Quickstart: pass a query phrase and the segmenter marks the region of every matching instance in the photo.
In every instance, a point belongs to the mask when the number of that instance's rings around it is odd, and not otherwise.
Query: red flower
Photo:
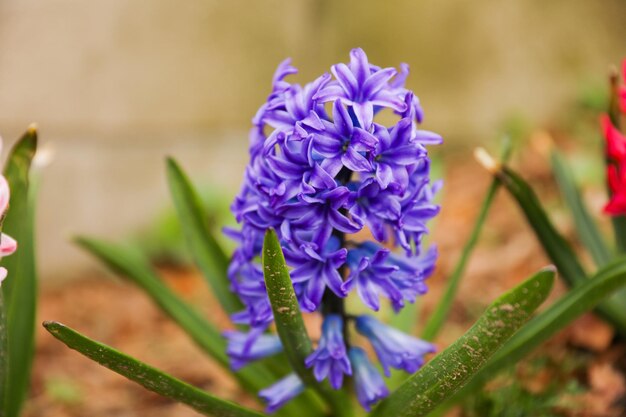
[[[622,215],[626,215],[626,137],[612,122],[607,114],[602,116],[600,121],[604,138],[606,142],[607,174],[607,181],[610,194],[610,199],[604,208],[604,212],[613,216]],[[620,107],[622,112],[626,113],[626,86],[621,85],[618,90]],[[623,77],[626,79],[626,60],[623,60]]]
[[[610,193],[610,199],[604,208],[604,212],[614,216],[626,214],[626,136],[619,131],[613,124],[607,115],[601,116],[601,124],[604,137],[606,142],[607,172],[607,181]]]
[[[612,215],[621,215],[626,214],[626,137],[614,127],[607,115],[602,115],[601,122],[606,143],[607,169],[607,180],[610,192],[610,200],[604,208],[605,213]]]

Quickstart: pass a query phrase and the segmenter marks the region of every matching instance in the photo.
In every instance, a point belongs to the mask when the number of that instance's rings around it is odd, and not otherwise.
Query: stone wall
[[[238,0],[220,1],[117,0],[97,1],[59,0],[0,0],[0,132],[6,139],[15,138],[31,121],[38,121],[44,145],[54,150],[55,157],[44,176],[38,218],[39,252],[43,277],[66,276],[88,261],[66,243],[67,237],[78,232],[117,238],[146,222],[167,200],[162,164],[164,154],[176,155],[200,183],[237,188],[245,162],[246,136],[249,120],[266,95],[275,65],[289,55],[302,70],[296,78],[303,81],[329,69],[331,63],[346,60],[349,49],[362,45],[375,63],[388,66],[408,62],[413,70],[408,85],[417,91],[426,109],[427,128],[443,133],[449,146],[493,138],[499,122],[515,113],[533,123],[543,123],[580,93],[580,82],[599,81],[609,62],[618,62],[626,53],[626,3],[620,0],[509,0],[442,1],[318,0]]]

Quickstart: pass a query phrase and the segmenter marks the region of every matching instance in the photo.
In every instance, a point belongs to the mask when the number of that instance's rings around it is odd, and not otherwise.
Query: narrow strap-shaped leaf
[[[442,327],[449,313],[467,264],[476,244],[490,208],[500,183],[495,178],[489,187],[484,199],[470,235],[464,246],[460,257],[449,279],[445,291],[436,308],[431,315],[424,328],[422,335],[422,339],[431,341],[435,339]],[[511,151],[511,140],[506,136],[503,142],[501,159],[505,162],[509,159]]]
[[[228,258],[211,233],[207,223],[207,217],[197,193],[188,178],[176,162],[168,157],[167,164],[167,175],[170,189],[174,203],[183,232],[194,259],[215,294],[217,299],[228,314],[232,314],[243,309],[241,302],[231,290],[229,281],[226,273],[228,266]]]
[[[312,344],[305,327],[298,302],[284,258],[281,247],[275,232],[271,228],[265,235],[262,260],[264,276],[268,294],[272,307],[277,331],[282,343],[287,357],[293,369],[300,377],[304,381],[312,385],[316,383],[312,375],[305,366],[305,358],[312,352]]]
[[[78,238],[77,243],[82,247],[102,261],[114,271],[126,277],[143,289],[159,307],[183,329],[196,343],[200,347],[225,368],[229,370],[229,362],[226,353],[226,342],[216,327],[206,320],[194,309],[177,296],[173,291],[162,282],[143,258],[122,247],[88,238]],[[235,374],[245,388],[251,391],[255,392],[274,382],[275,378],[267,369],[259,364],[251,364]]]
[[[496,176],[515,199],[522,210],[527,220],[534,231],[547,254],[568,284],[573,285],[586,281],[587,275],[572,248],[562,235],[557,231],[548,217],[532,188],[514,171],[503,165],[500,170],[495,173]]]
[[[531,316],[536,309],[547,297],[553,285],[555,271],[552,267],[541,271],[517,287],[498,298],[466,333],[449,347],[429,362],[419,371],[410,378],[376,408],[372,416],[415,417],[424,416],[459,390],[476,373],[482,368],[487,361]]]
[[[0,398],[4,398],[4,393],[7,388],[8,384],[8,350],[7,327],[4,297],[2,291],[0,291]],[[0,406],[0,417],[5,417],[4,407]]]
[[[587,276],[584,270],[572,248],[552,224],[532,188],[516,173],[508,167],[494,164],[487,167],[490,171],[505,187],[514,198],[523,212],[529,224],[535,233],[545,252],[556,266],[561,276],[567,284],[573,287],[587,281]],[[596,308],[597,313],[611,324],[622,334],[626,334],[626,310],[620,301],[620,296],[615,294],[599,304]]]
[[[327,386],[317,383],[311,371],[305,367],[305,359],[312,351],[312,344],[305,327],[297,299],[278,237],[273,229],[269,229],[265,234],[262,257],[262,262],[265,282],[274,317],[277,331],[288,359],[293,369],[305,384],[316,389],[323,399],[327,401],[333,409],[336,416],[352,416],[352,409],[350,401],[344,398],[344,393],[331,391]]]
[[[602,300],[615,291],[626,286],[626,261],[623,259],[612,263],[603,268],[594,276],[579,286],[569,291],[547,309],[535,317],[509,340],[493,357],[481,371],[474,375],[470,382],[441,407],[441,412],[458,402],[466,395],[475,391],[501,371],[514,364],[584,313],[590,310]]]
[[[241,407],[231,402],[217,398],[195,387],[173,377],[142,362],[101,343],[92,340],[70,328],[58,322],[45,322],[44,327],[56,338],[71,348],[92,360],[109,369],[141,385],[147,389],[161,395],[187,405],[204,415],[219,417],[262,417],[261,413]]]
[[[582,242],[593,258],[596,265],[601,267],[609,263],[612,259],[612,255],[595,223],[591,217],[583,201],[571,170],[567,165],[559,151],[553,150],[551,154],[551,162],[554,175],[564,199],[572,214],[577,232]]]
[[[33,223],[34,215],[33,197],[30,195],[33,191],[30,185],[30,170],[37,146],[37,133],[35,127],[31,127],[19,140],[11,150],[5,167],[4,174],[9,184],[11,195],[10,205],[3,224],[3,230],[18,242],[19,248],[13,255],[2,259],[2,264],[8,271],[8,276],[2,286],[4,298],[6,318],[7,360],[8,367],[3,392],[0,392],[0,416],[3,412],[5,417],[17,417],[27,394],[30,380],[30,374],[34,352],[34,337],[36,310],[37,286],[35,263]]]

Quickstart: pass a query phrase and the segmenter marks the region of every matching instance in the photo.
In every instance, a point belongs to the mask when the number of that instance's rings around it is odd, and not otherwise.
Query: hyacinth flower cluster
[[[615,108],[615,113],[612,117],[606,114],[601,117],[601,123],[604,139],[605,137],[605,147],[607,162],[607,181],[610,193],[610,199],[603,209],[608,215],[617,216],[626,214],[626,136],[619,126],[619,111],[626,116],[626,85],[616,86],[615,98],[617,101]],[[624,60],[622,66],[623,77],[626,81],[626,60]]]
[[[9,206],[10,194],[9,184],[4,176],[0,174],[0,218],[3,218]],[[0,236],[0,259],[5,256],[11,255],[17,248],[17,242],[11,237],[3,233]],[[8,271],[4,267],[0,267],[0,286],[8,274]],[[2,141],[0,137],[0,151],[2,147]]]
[[[305,361],[318,381],[328,380],[333,389],[341,388],[346,378],[352,378],[359,401],[366,410],[388,394],[384,380],[362,347],[357,347],[349,337],[354,329],[369,341],[388,377],[391,367],[413,373],[424,363],[424,355],[435,351],[434,346],[388,326],[369,315],[354,316],[346,312],[345,298],[355,292],[364,305],[375,313],[386,299],[396,312],[428,290],[424,281],[432,274],[437,256],[436,248],[424,249],[421,242],[428,231],[427,222],[439,213],[439,208],[432,200],[441,184],[430,180],[430,161],[426,146],[442,143],[440,135],[418,128],[424,116],[418,98],[404,86],[409,67],[403,63],[400,70],[372,65],[362,49],[353,49],[348,64],[335,64],[328,73],[303,86],[288,82],[286,77],[297,72],[288,59],[281,63],[275,73],[271,93],[254,118],[250,138],[250,157],[242,188],[231,207],[241,229],[225,231],[238,244],[228,270],[232,287],[246,308],[232,316],[234,323],[247,326],[248,331],[226,331],[232,367],[237,370],[250,362],[280,352],[282,348],[279,337],[268,332],[273,316],[264,281],[260,258],[265,230],[273,228],[278,234],[301,311],[323,314],[321,335],[316,348]],[[294,373],[259,393],[272,412],[304,390],[303,384]],[[377,114],[387,111],[396,121],[391,125],[379,124]]]

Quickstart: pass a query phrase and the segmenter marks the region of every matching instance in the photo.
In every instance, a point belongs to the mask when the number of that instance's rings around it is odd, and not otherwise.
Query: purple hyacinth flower
[[[329,82],[331,78],[329,74],[324,74],[311,83],[308,84],[303,87],[296,84],[291,85],[283,91],[282,100],[271,103],[262,118],[263,121],[270,126],[284,132],[289,133],[300,130],[301,125],[316,127],[320,127],[320,117],[316,111],[317,107],[317,100],[313,98],[315,94]]]
[[[433,274],[438,256],[437,246],[431,246],[425,253],[419,256],[415,256],[409,257],[395,254],[389,257],[388,262],[393,265],[397,266],[398,270],[391,276],[391,280],[401,292],[405,301],[414,302],[417,296],[425,294],[428,289],[425,280]],[[394,309],[398,311],[395,304]]]
[[[409,255],[417,252],[420,246],[422,237],[428,230],[426,223],[438,214],[440,210],[440,206],[433,204],[434,195],[442,187],[442,182],[438,181],[431,185],[428,178],[419,179],[416,177],[410,187],[410,192],[407,192],[400,202],[402,215],[394,225],[395,239],[405,251]],[[412,241],[416,244],[414,246],[410,245]]]
[[[297,201],[290,202],[282,206],[277,213],[287,219],[292,226],[303,229],[316,231],[311,241],[319,247],[323,247],[332,233],[333,229],[346,233],[356,233],[362,229],[362,225],[345,215],[343,209],[349,207],[354,196],[348,188],[343,186],[339,186],[333,189],[323,190],[315,194],[300,194]]]
[[[354,372],[354,379],[357,398],[360,404],[369,412],[372,406],[389,395],[389,391],[384,382],[382,377],[374,366],[369,360],[365,351],[360,348],[352,347],[349,352],[349,356]]]
[[[313,367],[314,375],[319,383],[328,377],[331,386],[335,389],[341,389],[344,374],[348,375],[352,375],[352,369],[347,355],[346,348],[343,336],[343,321],[341,316],[332,314],[325,317],[322,327],[322,335],[317,348],[313,353],[306,358],[305,365],[309,368]]]
[[[259,329],[253,329],[248,333],[233,330],[222,333],[227,340],[227,353],[230,357],[232,370],[238,370],[250,362],[273,355],[282,351],[283,347],[278,336],[269,334],[261,334],[265,331],[264,327]]]
[[[333,103],[333,122],[322,120],[323,130],[313,130],[313,150],[322,157],[321,166],[334,177],[345,167],[354,172],[368,172],[372,170],[372,165],[363,154],[373,151],[378,141],[376,137],[367,131],[358,127],[355,127],[353,121],[344,105],[338,100]]]
[[[327,84],[313,97],[321,102],[341,100],[345,104],[351,107],[361,127],[367,130],[371,127],[374,115],[374,106],[388,107],[398,112],[404,112],[406,108],[403,95],[399,96],[388,83],[398,72],[393,68],[387,68],[381,69],[371,66],[364,51],[357,47],[350,52],[350,64],[348,65],[342,63],[332,66],[331,71],[336,78],[336,82]]]
[[[283,203],[288,201],[300,194],[313,194],[318,190],[330,189],[335,188],[337,184],[332,173],[327,172],[324,167],[314,161],[312,155],[313,137],[300,138],[297,140],[289,139],[285,134],[280,138],[282,153],[268,156],[268,164],[276,175],[278,175],[282,180],[283,191],[280,198],[279,203]]]
[[[250,133],[250,157],[241,189],[231,207],[241,229],[224,231],[238,244],[227,271],[231,286],[245,308],[231,316],[234,323],[250,326],[250,333],[231,332],[228,347],[234,368],[269,354],[280,348],[276,338],[265,333],[274,320],[261,267],[263,239],[268,227],[276,230],[283,250],[298,303],[303,311],[328,311],[326,301],[345,297],[354,289],[369,308],[379,309],[381,296],[388,299],[396,311],[428,290],[425,281],[433,271],[437,250],[431,249],[423,255],[422,240],[428,232],[427,221],[439,212],[439,207],[432,202],[439,185],[431,182],[430,163],[426,146],[441,143],[440,135],[418,129],[424,113],[417,98],[405,85],[409,67],[403,63],[399,70],[371,65],[362,49],[353,49],[349,65],[339,64],[310,83],[301,85],[286,81],[287,76],[297,71],[287,59],[275,72],[269,97],[255,115]],[[345,374],[354,373],[360,402],[367,408],[388,394],[386,387],[362,350],[357,349],[346,356],[348,341],[343,339],[344,318],[331,315],[325,319],[319,344],[306,363],[319,381],[328,378],[333,388],[341,387]],[[274,410],[303,389],[298,377],[291,376],[262,392]],[[387,371],[390,366],[412,369],[421,364],[422,357],[403,356],[395,360],[386,356],[405,351],[395,351],[372,334],[371,338]],[[354,245],[350,236],[367,226],[377,241],[404,248],[405,254],[397,256],[373,241]],[[374,121],[375,115],[385,108],[390,109],[398,118],[394,125],[380,125],[385,119]]]
[[[258,395],[267,402],[267,406],[266,411],[272,413],[281,407],[286,403],[304,391],[304,385],[300,379],[295,373],[292,373],[271,386],[259,391]]]
[[[409,183],[409,171],[407,167],[415,164],[427,157],[427,151],[422,145],[413,140],[413,135],[415,131],[412,120],[408,118],[404,118],[397,123],[393,128],[389,130],[383,126],[376,124],[374,126],[374,135],[379,139],[374,160],[375,172],[375,178],[382,189],[386,189],[390,184],[395,185],[398,194],[408,187]]]
[[[383,367],[386,376],[390,376],[390,367],[398,369],[402,369],[409,373],[417,371],[425,362],[424,357],[426,354],[435,352],[436,349],[434,345],[425,341],[418,339],[382,323],[370,316],[359,316],[356,320],[356,327],[358,331],[369,339],[372,344]]]
[[[374,254],[362,248],[350,250],[348,254],[347,261],[350,268],[350,274],[344,286],[347,292],[356,286],[358,295],[367,307],[375,311],[379,311],[380,305],[379,295],[383,294],[392,301],[393,304],[401,304],[403,299],[403,295],[394,284],[390,277],[399,270],[398,266],[392,265],[387,262],[390,252],[388,249],[378,248]]]
[[[347,252],[346,248],[339,248],[339,242],[335,237],[331,237],[321,251],[315,244],[303,244],[296,250],[285,249],[284,253],[288,264],[294,267],[290,274],[302,308],[306,312],[316,311],[321,302],[324,292],[327,287],[336,295],[342,298],[346,296],[342,278],[338,271],[339,267],[345,263]]]

